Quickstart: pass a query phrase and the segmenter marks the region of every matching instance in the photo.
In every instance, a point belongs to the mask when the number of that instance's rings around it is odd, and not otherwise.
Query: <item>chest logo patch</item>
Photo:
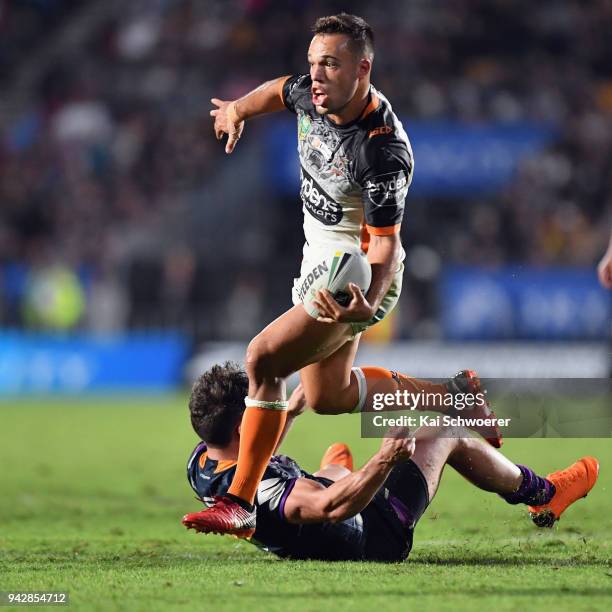
[[[304,206],[310,215],[314,217],[326,226],[337,225],[342,220],[343,214],[342,206],[330,197],[302,167],[300,171],[301,188],[300,195]]]

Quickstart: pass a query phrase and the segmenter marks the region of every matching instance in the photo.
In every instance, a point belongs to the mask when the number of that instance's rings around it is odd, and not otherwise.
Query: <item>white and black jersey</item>
[[[301,197],[304,215],[304,230],[307,244],[314,248],[323,247],[342,248],[348,250],[367,249],[370,234],[388,235],[398,232],[403,216],[404,202],[413,174],[413,154],[407,135],[387,99],[372,86],[370,90],[368,104],[359,118],[348,124],[338,125],[316,111],[312,101],[310,75],[300,75],[287,78],[282,89],[282,96],[286,107],[297,115],[298,150],[300,159]]]

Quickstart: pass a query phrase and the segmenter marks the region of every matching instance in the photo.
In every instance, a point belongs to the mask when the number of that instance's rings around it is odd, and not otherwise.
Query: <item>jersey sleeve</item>
[[[191,453],[187,463],[186,472],[187,470],[187,478],[191,487],[198,496],[197,480],[198,466],[201,457],[206,457],[207,447],[204,442],[200,442]]]
[[[276,478],[268,478],[264,477],[258,487],[255,501],[258,508],[277,515],[281,520],[285,520],[284,509],[285,503],[295,484],[297,478],[284,479]]]
[[[291,112],[296,113],[299,108],[303,108],[311,99],[311,80],[310,75],[305,74],[290,77],[284,82],[282,89],[282,98],[285,105]]]
[[[276,455],[271,458],[270,462],[258,487],[256,495],[256,505],[263,510],[274,514],[282,520],[285,520],[284,509],[285,503],[295,484],[298,479],[306,475],[295,461],[289,457],[282,455]]]
[[[379,134],[370,132],[362,147],[356,174],[357,181],[361,187],[365,221],[369,234],[380,235],[389,235],[399,232],[404,210],[404,203],[412,177],[413,163],[412,155],[406,143],[392,134]]]

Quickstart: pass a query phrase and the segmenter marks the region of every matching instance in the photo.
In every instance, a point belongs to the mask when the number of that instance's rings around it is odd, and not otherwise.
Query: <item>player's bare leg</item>
[[[359,345],[359,337],[350,340],[346,336],[344,344],[333,353],[324,359],[306,366],[300,370],[300,376],[308,407],[318,413],[331,415],[351,412],[357,405],[359,401],[359,385],[355,374],[352,370],[355,358]]]
[[[448,394],[447,386],[425,380],[417,379],[378,367],[353,368],[355,358],[359,344],[359,337],[348,341],[335,352],[328,357],[305,367],[299,372],[306,396],[308,406],[319,414],[339,414],[355,411],[368,411],[372,409],[371,397],[374,392],[393,392],[401,387],[417,394],[420,390],[428,393]],[[362,380],[362,386],[360,391],[359,377],[366,380]],[[396,406],[398,410],[406,407],[400,405]],[[441,405],[433,404],[434,408],[440,408]],[[364,389],[363,382],[368,383]],[[367,393],[367,397],[360,396]],[[361,400],[363,405],[359,406]]]
[[[448,464],[479,488],[503,495],[511,494],[518,489],[523,477],[520,468],[499,452],[479,439],[470,437],[469,432],[460,428],[442,427],[423,427],[418,429],[415,435],[417,444],[412,460],[418,465],[426,479],[431,500],[437,490],[444,466]]]
[[[241,428],[241,440],[237,471],[228,493],[238,502],[253,503],[257,488],[270,458],[277,445],[285,424],[287,403],[285,399],[284,380],[288,375],[317,360],[324,359],[335,351],[346,342],[349,326],[345,324],[329,324],[320,322],[309,316],[301,305],[294,307],[275,320],[253,339],[247,350],[246,368],[249,379],[249,393]]]
[[[326,358],[345,343],[350,327],[346,324],[330,324],[320,322],[308,315],[302,306],[298,305],[281,315],[252,340],[247,350],[246,369],[249,380],[249,394],[245,401],[246,407],[241,424],[241,438],[236,472],[227,496],[199,514],[198,530],[204,532],[224,533],[248,538],[254,533],[256,521],[254,503],[257,488],[285,427],[288,404],[285,398],[284,379],[290,374],[315,361]]]
[[[317,321],[308,315],[301,306],[294,306],[262,331],[249,345],[246,363],[249,380],[249,395],[242,425],[242,434],[237,471],[228,493],[236,502],[253,503],[258,484],[284,427],[286,402],[284,396],[283,379],[294,371],[301,370],[302,383],[308,405],[320,412],[335,414],[361,410],[366,402],[365,394],[384,389],[389,385],[409,390],[413,393],[423,392],[442,396],[450,391],[446,385],[416,379],[380,368],[362,368],[357,371],[352,370],[359,338],[351,339],[351,327],[347,324],[330,324]]]
[[[413,390],[444,393],[449,390],[443,385],[413,379],[379,368],[360,369],[362,381],[351,370],[358,344],[357,340],[348,343],[351,331],[349,324],[337,323],[331,324],[318,321],[309,316],[300,304],[282,315],[262,331],[250,344],[247,351],[246,366],[249,382],[249,395],[245,401],[247,406],[241,424],[241,440],[237,468],[225,502],[203,512],[202,530],[246,534],[254,532],[255,520],[253,505],[258,485],[283,431],[286,419],[286,404],[283,378],[296,371],[305,370],[302,381],[307,402],[321,412],[336,413],[353,411],[361,402],[364,391],[364,378],[369,377],[378,383],[387,384],[391,379]],[[321,365],[307,369],[312,363]]]
[[[451,414],[456,413],[453,406],[446,401],[447,397],[460,393],[476,395],[480,394],[484,398],[483,403],[471,409],[470,416],[478,418],[495,418],[486,398],[477,375],[472,371],[467,370],[460,372],[447,383],[437,383],[381,368],[372,366],[353,368],[359,342],[359,336],[347,342],[331,355],[305,367],[300,371],[300,375],[308,406],[320,414],[341,414],[349,412],[368,412],[374,410],[373,399],[375,394],[386,394],[406,391],[412,395],[433,398],[417,406],[416,410],[431,410]],[[499,448],[502,444],[502,436],[497,426],[475,428],[492,446]],[[398,402],[391,406],[384,406],[388,410],[399,410],[411,407]]]
[[[430,501],[436,493],[445,464],[449,465],[480,489],[496,493],[511,504],[526,503],[533,516],[535,511],[540,511],[533,519],[540,526],[550,526],[550,524],[541,524],[536,520],[542,511],[554,516],[553,522],[574,502],[587,494],[595,484],[598,474],[598,460],[587,456],[565,470],[551,474],[545,478],[539,476],[526,466],[515,464],[499,452],[477,439],[468,437],[468,432],[460,428],[438,427],[423,427],[416,431],[416,449],[412,459],[419,467],[427,483]]]

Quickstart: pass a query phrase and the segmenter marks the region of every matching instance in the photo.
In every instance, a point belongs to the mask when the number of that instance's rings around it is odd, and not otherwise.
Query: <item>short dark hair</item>
[[[342,34],[347,35],[350,39],[353,52],[360,56],[366,56],[371,59],[374,54],[374,35],[371,26],[362,18],[358,16],[342,12],[336,15],[329,16],[318,18],[312,29],[314,34]]]
[[[189,401],[189,405],[192,427],[202,440],[213,446],[226,446],[231,441],[232,433],[241,420],[245,408],[244,399],[248,392],[248,377],[238,364],[229,361],[221,365],[216,365],[200,375],[194,384]]]

